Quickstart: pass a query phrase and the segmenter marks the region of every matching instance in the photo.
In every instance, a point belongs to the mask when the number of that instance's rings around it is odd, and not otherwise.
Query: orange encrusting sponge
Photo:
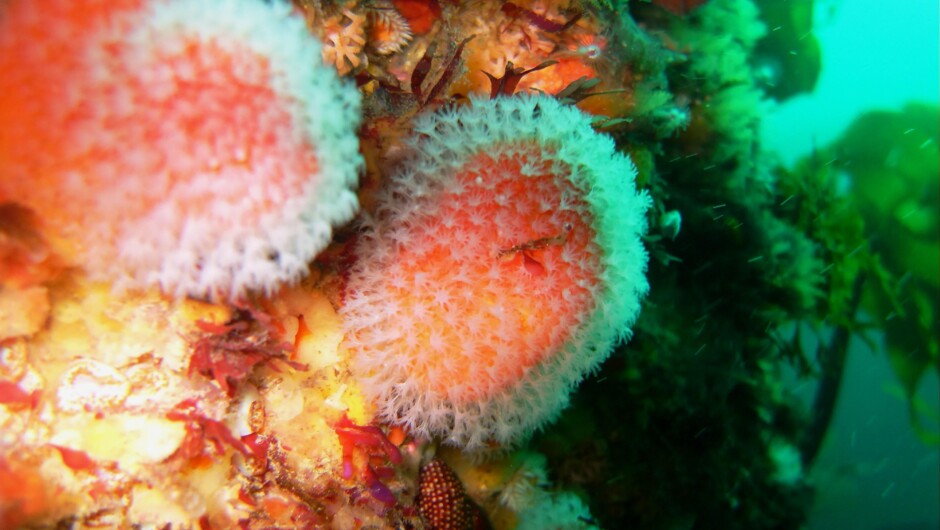
[[[353,89],[342,86],[331,71],[319,64],[319,45],[305,33],[302,22],[281,8],[253,0],[202,2],[191,0],[13,0],[0,7],[0,142],[0,201],[14,201],[35,210],[56,233],[56,237],[76,243],[75,261],[96,276],[129,286],[159,285],[171,293],[233,298],[251,289],[270,290],[303,274],[307,261],[329,241],[330,225],[347,220],[357,208],[352,188],[361,161],[353,148],[332,143],[354,144],[358,102]],[[344,156],[325,157],[326,149]]]
[[[629,159],[615,151],[611,139],[592,130],[590,117],[549,97],[514,96],[490,100],[472,99],[470,105],[444,108],[416,119],[403,161],[376,197],[376,206],[353,250],[357,260],[350,272],[340,313],[347,331],[345,340],[360,387],[376,402],[382,419],[405,426],[414,436],[435,437],[470,450],[518,443],[564,408],[570,390],[608,355],[616,341],[627,337],[647,288],[645,273],[647,258],[641,242],[650,197],[634,188],[635,169]]]

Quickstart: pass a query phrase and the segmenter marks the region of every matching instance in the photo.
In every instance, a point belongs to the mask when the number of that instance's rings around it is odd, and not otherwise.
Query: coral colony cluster
[[[52,234],[74,248],[74,260],[96,280],[115,282],[120,287],[158,287],[170,295],[233,298],[252,290],[271,292],[306,273],[307,263],[330,242],[332,225],[348,221],[358,208],[353,188],[361,165],[355,131],[359,118],[359,95],[321,62],[319,42],[307,35],[302,22],[285,5],[267,6],[260,2],[203,2],[195,0],[167,2],[123,1],[79,1],[8,2],[3,17],[2,141],[3,163],[0,196],[43,214]]]
[[[376,198],[375,214],[365,222],[369,228],[352,247],[358,261],[350,271],[340,315],[344,319],[353,368],[366,394],[377,403],[381,417],[423,437],[439,436],[448,443],[474,450],[492,443],[511,446],[558,413],[573,385],[609,354],[616,339],[625,337],[639,310],[639,297],[647,291],[645,276],[646,255],[640,241],[649,199],[634,190],[635,168],[608,137],[594,132],[587,115],[548,96],[521,96],[471,100],[468,106],[443,110],[416,118],[399,171]]]
[[[798,459],[783,474],[767,447],[795,452],[779,394],[761,391],[774,377],[767,362],[737,362],[739,402],[755,413],[751,420],[702,421],[701,411],[725,411],[733,401],[707,398],[733,386],[710,377],[702,394],[690,362],[719,362],[703,344],[714,300],[689,287],[680,297],[659,284],[709,286],[740,248],[760,245],[744,212],[721,203],[722,193],[767,188],[772,176],[755,162],[756,105],[764,97],[747,57],[765,30],[753,0],[670,1],[484,0],[0,0],[0,528],[331,528],[496,529],[691,528],[713,516],[721,528],[790,526],[801,500],[765,507],[766,499],[804,499],[806,490]],[[706,459],[727,458],[714,474],[652,469],[654,450],[675,453],[688,442]],[[781,261],[799,252],[805,267],[782,267],[811,295],[820,290],[813,244],[793,235],[799,245],[777,249]],[[709,226],[728,231],[707,255],[681,254],[682,232]],[[609,400],[591,399],[590,383],[611,385]],[[682,377],[669,378],[655,361],[669,358]],[[768,350],[714,338],[733,351]],[[753,275],[764,274],[764,262],[740,260]],[[750,314],[742,308],[729,326],[747,327]],[[698,505],[690,491],[716,491]],[[697,264],[691,281],[682,260]],[[629,363],[650,362],[645,374]],[[697,203],[679,193],[695,189]]]

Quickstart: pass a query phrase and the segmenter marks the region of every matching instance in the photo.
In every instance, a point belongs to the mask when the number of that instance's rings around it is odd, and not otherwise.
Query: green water
[[[875,0],[839,1],[817,1],[814,34],[819,38],[823,54],[823,67],[815,92],[788,101],[768,113],[763,123],[763,145],[777,153],[783,161],[791,162],[818,146],[832,142],[858,114],[872,109],[899,110],[907,101],[938,102],[938,2],[931,0],[909,0],[887,3]],[[940,527],[940,471],[937,448],[924,445],[911,430],[906,406],[886,357],[858,341],[850,349],[839,402],[820,455],[810,475],[817,486],[817,496],[808,527],[812,529],[935,529]],[[939,394],[936,371],[929,372],[919,389],[918,397],[936,408]],[[940,186],[934,174],[933,188]]]

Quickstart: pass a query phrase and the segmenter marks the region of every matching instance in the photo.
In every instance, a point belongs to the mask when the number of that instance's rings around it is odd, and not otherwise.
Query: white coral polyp
[[[377,197],[377,209],[355,249],[358,260],[349,278],[342,312],[356,376],[367,395],[376,402],[382,419],[404,425],[417,436],[442,438],[447,443],[471,450],[516,444],[553,418],[566,406],[570,389],[607,357],[617,342],[628,337],[648,287],[645,275],[647,256],[640,239],[646,228],[645,214],[651,201],[646,193],[635,190],[636,169],[628,158],[617,152],[611,139],[592,130],[590,117],[547,96],[517,96],[485,100],[423,116],[413,125],[414,134],[407,142],[408,154],[386,189]]]

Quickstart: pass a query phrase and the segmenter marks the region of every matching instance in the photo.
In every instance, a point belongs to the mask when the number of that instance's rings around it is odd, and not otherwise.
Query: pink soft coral
[[[126,286],[160,286],[172,294],[235,298],[252,289],[269,291],[306,273],[308,261],[331,240],[331,226],[349,219],[358,207],[352,188],[362,161],[357,150],[358,95],[353,87],[341,84],[333,70],[321,64],[320,47],[286,3],[255,0],[10,0],[0,6],[0,201],[18,202],[40,213],[54,229],[53,238],[95,277]]]
[[[406,158],[386,189],[378,195],[376,214],[354,249],[358,260],[351,272],[341,313],[347,328],[346,342],[362,389],[377,401],[382,419],[405,425],[416,437],[442,436],[448,443],[473,449],[518,443],[565,406],[569,389],[608,355],[616,341],[627,336],[647,287],[645,272],[647,257],[641,243],[649,197],[635,189],[633,163],[614,149],[613,140],[592,130],[590,117],[549,97],[515,96],[484,100],[422,116],[414,124]]]

